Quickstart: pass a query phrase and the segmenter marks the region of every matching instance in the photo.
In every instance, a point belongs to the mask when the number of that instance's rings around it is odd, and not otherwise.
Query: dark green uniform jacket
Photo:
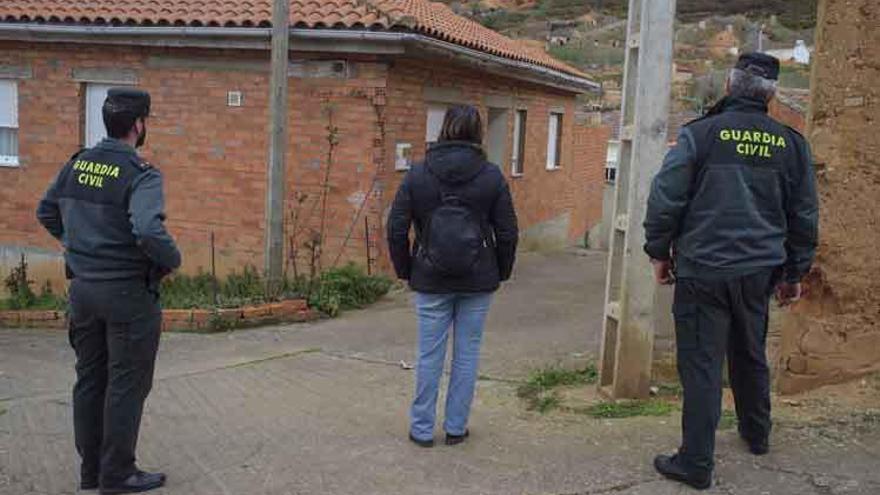
[[[798,282],[809,270],[815,255],[818,225],[818,199],[809,146],[800,133],[768,117],[766,103],[743,98],[726,98],[706,116],[685,126],[653,181],[644,224],[646,236],[645,252],[654,259],[665,260],[674,255],[678,277],[744,275],[766,268],[782,267],[785,280]]]
[[[117,280],[143,280],[154,283],[164,274],[178,268],[181,262],[181,255],[164,225],[164,204],[161,173],[141,159],[132,147],[116,139],[105,139],[93,148],[85,150],[76,155],[64,166],[40,203],[37,212],[37,218],[50,233],[64,244],[68,277],[94,281]]]

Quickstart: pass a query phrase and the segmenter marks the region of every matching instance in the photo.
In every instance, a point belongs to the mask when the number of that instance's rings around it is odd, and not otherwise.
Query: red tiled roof
[[[577,76],[587,78],[585,74],[570,66],[554,59],[544,52],[524,45],[463,17],[457,15],[446,5],[425,0],[291,0],[291,23],[293,27],[411,31],[452,43],[506,58],[535,64]],[[0,0],[0,22],[31,22],[46,23],[153,26],[180,26],[267,27],[271,25],[272,0]]]

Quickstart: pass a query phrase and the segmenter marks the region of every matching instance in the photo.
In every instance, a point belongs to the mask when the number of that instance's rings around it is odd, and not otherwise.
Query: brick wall
[[[210,269],[210,235],[214,233],[217,268],[221,274],[249,263],[261,268],[264,242],[268,112],[268,54],[261,52],[49,45],[0,42],[0,65],[29,67],[32,77],[18,81],[21,168],[0,168],[0,276],[16,261],[20,251],[27,251],[35,279],[61,279],[60,246],[44,232],[33,217],[36,204],[57,170],[83,141],[84,84],[73,76],[85,69],[125,70],[135,75],[138,85],[153,94],[153,113],[148,123],[148,143],[141,153],[164,173],[168,226],[182,249],[187,272]],[[576,130],[573,95],[478,73],[444,63],[351,56],[343,74],[290,78],[290,139],[286,198],[287,246],[296,249],[296,268],[302,274],[309,268],[309,243],[324,224],[321,264],[326,267],[337,261],[367,262],[367,241],[378,268],[388,270],[383,227],[387,209],[403,173],[394,171],[395,146],[401,142],[412,143],[416,159],[424,155],[426,100],[448,91],[460,100],[479,104],[484,115],[504,97],[529,112],[524,176],[510,181],[524,231],[536,232],[536,246],[550,238],[559,246],[578,239],[599,216],[605,137],[594,130]],[[545,170],[549,110],[565,111],[561,171]],[[227,91],[242,91],[242,107],[227,107]],[[321,59],[340,60],[340,56],[310,55],[310,64]],[[508,118],[508,144],[513,138],[513,113]],[[510,177],[509,148],[502,168]],[[295,269],[290,255],[287,268]]]
[[[606,185],[605,178],[605,170],[608,142],[611,136],[611,128],[607,126],[593,126],[587,123],[575,127],[574,148],[574,155],[579,163],[577,167],[577,171],[570,186],[573,191],[571,207],[573,211],[572,220],[569,231],[569,243],[578,244],[585,242],[585,235],[596,225],[602,221],[603,211],[603,196]]]
[[[582,132],[575,121],[575,100],[572,95],[520,82],[514,82],[465,69],[410,60],[396,63],[389,78],[386,135],[387,151],[392,157],[396,143],[412,143],[416,161],[424,157],[427,103],[468,103],[478,105],[485,121],[490,108],[508,108],[507,144],[501,166],[509,182],[517,210],[525,248],[556,248],[581,241],[588,227],[601,219],[601,188],[607,138],[594,132]],[[510,159],[514,128],[514,112],[517,108],[527,110],[525,157],[523,176],[512,177]],[[550,171],[546,169],[549,116],[551,110],[564,112],[561,169]],[[383,183],[386,209],[403,173],[394,171],[391,165]]]
[[[793,108],[775,98],[770,104],[769,113],[772,117],[785,124],[803,133],[806,127],[806,118],[803,112]]]

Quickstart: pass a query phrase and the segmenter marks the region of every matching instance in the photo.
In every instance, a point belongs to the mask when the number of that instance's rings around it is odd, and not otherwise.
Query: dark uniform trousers
[[[726,353],[730,383],[735,399],[740,434],[749,441],[763,441],[768,437],[771,429],[769,371],[765,354],[769,303],[775,282],[774,270],[764,270],[750,275],[727,278],[683,278],[676,281],[673,309],[676,329],[677,364],[684,395],[682,420],[683,442],[679,455],[688,470],[710,472],[714,467],[715,432],[721,415],[722,399],[722,366]]]
[[[122,481],[135,472],[135,453],[144,402],[151,389],[161,327],[161,312],[157,294],[148,289],[145,280],[93,282],[73,279],[69,288],[70,310],[69,338],[77,357],[76,368],[77,379],[73,392],[75,439],[77,449],[82,458],[82,479],[100,479],[102,484],[114,484]]]

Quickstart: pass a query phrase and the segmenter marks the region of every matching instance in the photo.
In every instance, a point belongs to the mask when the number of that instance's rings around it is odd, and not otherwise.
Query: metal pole
[[[367,270],[367,275],[372,275],[372,261],[370,237],[369,218],[366,214],[364,217],[365,225],[365,246],[366,250]]]
[[[210,234],[211,264],[212,288],[212,297],[215,308],[219,306],[218,289],[218,281],[216,272],[215,255],[215,236],[212,230]]]
[[[265,271],[270,288],[278,287],[283,275],[283,247],[284,227],[283,222],[285,183],[285,168],[288,134],[288,76],[289,54],[289,0],[274,0],[272,24],[272,39],[270,97],[270,139],[269,162],[267,177],[266,222]]]

